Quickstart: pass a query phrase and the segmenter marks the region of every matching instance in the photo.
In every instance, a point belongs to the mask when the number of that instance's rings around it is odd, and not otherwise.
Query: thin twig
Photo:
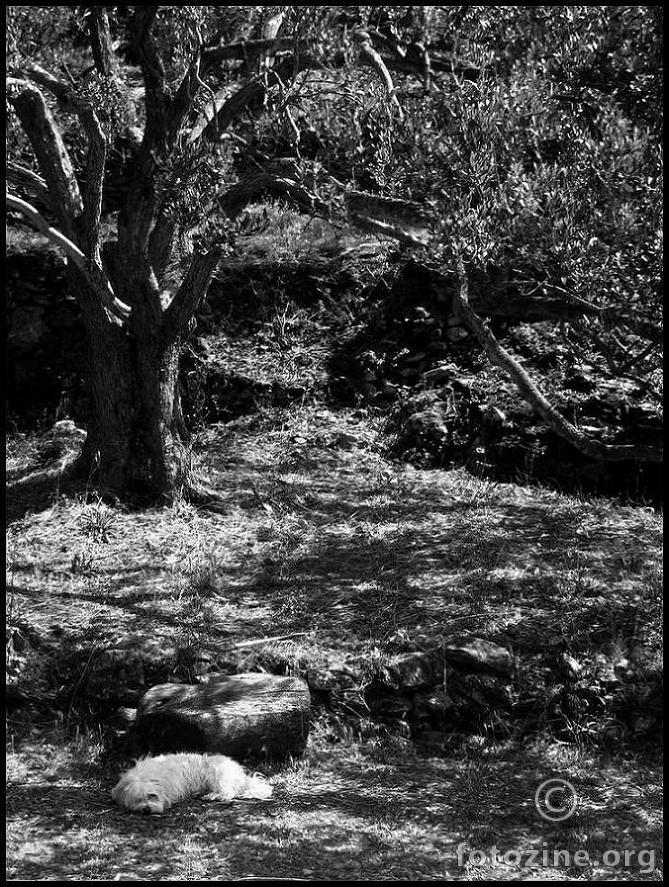
[[[290,639],[307,635],[309,633],[302,631],[280,636],[276,636],[263,638],[240,642],[233,644],[233,647],[237,649],[260,645],[264,643],[268,643]]]

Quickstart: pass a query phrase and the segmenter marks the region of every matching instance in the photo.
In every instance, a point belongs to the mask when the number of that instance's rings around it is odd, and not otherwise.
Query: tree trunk
[[[75,473],[101,488],[171,501],[190,490],[193,485],[190,450],[187,443],[179,400],[178,377],[180,341],[165,337],[160,320],[141,308],[142,299],[136,300],[131,318],[123,327],[113,326],[105,321],[87,293],[78,293],[87,332],[91,405],[91,422]],[[79,278],[74,285],[80,288],[86,285]]]

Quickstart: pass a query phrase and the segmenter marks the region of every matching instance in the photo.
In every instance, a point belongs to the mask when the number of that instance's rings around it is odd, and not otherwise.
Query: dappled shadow
[[[545,649],[551,635],[560,637],[567,622],[572,640],[579,634],[602,643],[620,635],[624,624],[633,632],[636,617],[646,612],[647,600],[630,601],[622,580],[624,573],[635,572],[639,581],[645,569],[652,580],[653,559],[661,544],[660,530],[630,516],[628,523],[593,513],[587,503],[518,501],[507,504],[501,496],[480,508],[434,496],[427,501],[416,498],[404,502],[378,503],[320,493],[318,485],[303,483],[283,491],[283,502],[298,501],[309,491],[310,533],[289,540],[281,551],[283,566],[278,580],[265,570],[249,584],[277,599],[295,589],[308,601],[309,619],[324,626],[335,619],[339,629],[366,638],[370,633],[369,619],[388,606],[396,623],[410,631],[412,624],[434,629],[436,637],[449,632],[449,623],[471,616],[478,628],[497,621],[496,632],[507,627],[522,647],[532,640],[534,648]]]
[[[111,804],[108,794],[115,778],[67,787],[46,784],[35,774],[27,784],[11,785],[8,796],[10,864],[16,877],[40,880],[60,874],[68,879],[108,880],[117,870],[144,879],[185,879],[220,879],[285,877],[312,880],[427,880],[516,879],[530,872],[543,873],[540,857],[525,873],[518,863],[486,867],[467,865],[469,852],[518,852],[525,861],[532,850],[587,851],[592,864],[585,868],[558,866],[556,875],[589,876],[605,850],[655,851],[660,866],[661,769],[658,760],[632,763],[620,758],[601,756],[589,760],[577,754],[560,758],[556,747],[506,745],[473,747],[451,758],[417,757],[408,745],[404,750],[351,744],[313,747],[307,765],[276,771],[271,778],[276,793],[269,802],[242,801],[227,805],[190,799],[160,817],[126,813]],[[540,784],[556,775],[571,780],[578,794],[577,810],[567,823],[550,823],[539,815],[534,796]],[[633,861],[628,873],[634,880],[657,879]],[[24,852],[33,845],[40,853]]]
[[[63,479],[60,473],[48,470],[36,472],[32,469],[20,476],[11,480],[6,486],[6,524],[10,525],[31,513],[44,511],[55,503],[59,495],[64,495],[74,491],[75,485]]]
[[[31,781],[31,784],[23,785],[10,782],[7,788],[6,803],[7,815],[11,817],[21,814],[38,815],[49,810],[57,810],[64,816],[79,814],[83,809],[90,810],[98,803],[101,809],[110,806],[104,793],[98,788],[75,786],[65,786],[55,783]],[[54,823],[50,830],[47,818],[44,828],[48,831],[59,827]]]
[[[470,633],[508,646],[532,665],[566,640],[574,654],[595,670],[597,655],[634,643],[651,661],[655,653],[661,531],[656,515],[645,509],[621,508],[601,500],[586,501],[511,485],[495,485],[460,472],[403,471],[387,464],[378,452],[368,421],[352,416],[320,415],[313,436],[314,418],[308,411],[292,419],[284,412],[265,429],[210,431],[204,442],[212,480],[227,506],[215,514],[189,505],[143,510],[59,500],[52,511],[35,514],[10,532],[13,607],[50,642],[42,648],[53,658],[76,656],[76,679],[94,651],[129,646],[148,668],[154,681],[174,678],[179,648],[201,651],[209,669],[295,668],[305,675],[315,661],[327,671],[331,660],[363,673],[373,647],[385,654],[434,647],[445,638]],[[294,654],[287,648],[263,652],[262,638],[301,632]],[[171,651],[153,670],[157,648]]]

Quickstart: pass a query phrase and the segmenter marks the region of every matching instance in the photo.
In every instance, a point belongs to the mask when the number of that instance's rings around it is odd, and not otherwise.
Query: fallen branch
[[[247,205],[257,199],[264,193],[270,193],[290,201],[306,213],[327,216],[329,209],[326,203],[304,185],[301,180],[301,173],[297,164],[293,159],[281,158],[265,169],[253,170],[221,196],[221,206],[232,220],[239,215]]]
[[[204,70],[208,71],[217,66],[220,62],[233,60],[238,61],[244,61],[250,56],[254,56],[263,53],[274,55],[278,52],[294,48],[294,37],[285,37],[244,41],[224,46],[218,45],[209,45],[204,48],[202,61]]]
[[[425,246],[427,242],[427,238],[420,235],[416,235],[411,232],[390,224],[371,217],[353,213],[350,214],[350,222],[357,228],[368,233],[374,234],[380,237],[385,237],[395,239],[402,243],[414,246]]]
[[[257,646],[267,643],[276,642],[291,639],[298,637],[306,636],[308,632],[296,632],[280,636],[267,637],[248,641],[239,642],[232,645],[235,649],[239,649],[248,647]]]
[[[657,462],[663,462],[663,449],[659,447],[621,444],[607,444],[587,438],[579,429],[563,417],[547,399],[517,360],[510,355],[501,345],[485,323],[470,307],[468,293],[468,281],[463,261],[459,259],[457,268],[460,286],[454,293],[454,303],[456,310],[469,328],[474,334],[492,362],[506,372],[514,381],[524,398],[535,410],[549,427],[585,455],[596,460],[615,461],[627,460]]]

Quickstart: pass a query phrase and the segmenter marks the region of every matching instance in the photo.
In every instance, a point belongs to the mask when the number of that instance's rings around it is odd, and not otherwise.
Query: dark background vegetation
[[[464,250],[495,330],[565,416],[602,442],[653,444],[661,437],[661,254],[662,12],[660,7],[444,7],[325,8],[298,7],[293,25],[309,37],[321,25],[321,67],[300,91],[293,109],[301,134],[297,147],[286,140],[284,121],[272,108],[253,110],[234,130],[245,143],[223,142],[217,158],[205,157],[181,195],[181,212],[192,215],[197,238],[224,226],[230,245],[184,355],[182,377],[185,412],[193,428],[251,411],[258,396],[280,401],[314,396],[335,404],[361,403],[388,416],[389,448],[395,455],[429,466],[465,465],[498,479],[526,479],[656,501],[661,470],[651,463],[595,464],[536,422],[511,385],[490,365],[466,329],[454,327],[430,274],[453,267],[453,250]],[[54,253],[26,240],[14,227],[9,234],[8,415],[10,427],[25,431],[67,415],[85,424],[88,402],[82,361],[83,337]],[[408,198],[421,204],[429,215],[429,247],[367,240],[335,214],[328,223],[267,204],[244,208],[233,223],[214,206],[206,219],[196,217],[200,190],[209,187],[217,163],[234,176],[292,153],[305,176],[314,167],[377,196]],[[394,74],[404,110],[402,118],[373,86],[374,72],[343,67],[335,42],[342,29],[369,28],[404,42],[427,41],[434,58],[447,59],[458,74],[437,74],[428,92],[418,76]],[[9,17],[10,61],[31,56],[80,76],[88,61],[83,50],[85,20],[48,7],[28,16],[27,7],[15,7]],[[231,19],[212,11],[209,28],[226,23],[237,36],[250,35],[266,8],[239,7]],[[112,213],[123,148],[121,137],[109,159],[107,202]],[[10,118],[10,156],[28,165],[32,162],[23,137]],[[74,157],[84,151],[75,117],[61,120]],[[564,307],[580,300],[590,308],[584,315]],[[174,41],[189,21],[176,16]],[[260,378],[239,372],[245,360]],[[123,18],[111,20],[122,42]]]

